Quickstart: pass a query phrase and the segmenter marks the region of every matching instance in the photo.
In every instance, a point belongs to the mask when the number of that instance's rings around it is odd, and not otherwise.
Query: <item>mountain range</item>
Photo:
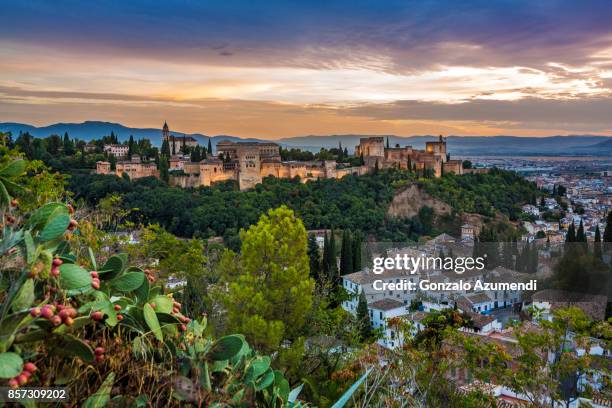
[[[448,149],[451,154],[460,156],[505,155],[548,155],[552,156],[565,155],[585,155],[608,156],[612,155],[612,136],[577,135],[537,137],[497,136],[451,136],[447,137]],[[15,139],[21,132],[27,132],[36,137],[46,137],[53,134],[63,135],[66,131],[73,138],[89,141],[115,132],[121,142],[133,135],[135,139],[148,138],[156,145],[161,145],[161,128],[135,128],[116,123],[97,121],[87,121],[82,123],[60,123],[39,127],[21,123],[0,122],[0,132],[11,132]],[[313,135],[283,138],[274,140],[223,135],[206,135],[198,133],[186,133],[171,131],[172,134],[179,136],[192,136],[205,146],[210,138],[213,145],[222,140],[258,142],[273,141],[287,148],[293,147],[317,152],[321,147],[329,148],[341,145],[351,152],[358,143],[360,138],[374,135],[343,134],[339,135]],[[410,145],[416,148],[423,148],[426,141],[434,140],[437,136],[430,135],[416,136],[378,135],[388,139],[390,147],[398,144],[402,146]]]

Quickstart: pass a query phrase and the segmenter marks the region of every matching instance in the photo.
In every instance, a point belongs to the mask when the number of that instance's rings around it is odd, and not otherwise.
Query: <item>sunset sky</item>
[[[313,134],[494,135],[612,134],[612,1],[407,1],[230,1],[79,1],[17,0],[3,3],[0,30],[0,121],[45,125],[58,122],[111,121],[134,127],[158,127],[166,119],[176,131],[272,138]]]

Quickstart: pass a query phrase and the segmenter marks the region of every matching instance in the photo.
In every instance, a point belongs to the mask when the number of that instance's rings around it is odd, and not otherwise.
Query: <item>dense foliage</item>
[[[291,180],[268,178],[252,191],[238,192],[233,182],[195,189],[170,188],[161,181],[153,179],[141,179],[133,182],[113,176],[93,175],[76,175],[71,178],[69,187],[75,194],[75,198],[82,198],[93,205],[110,193],[121,194],[123,209],[133,209],[131,219],[136,222],[158,223],[174,234],[185,237],[198,236],[205,237],[222,235],[231,242],[238,235],[238,231],[255,223],[259,217],[270,209],[285,205],[295,211],[307,229],[333,228],[359,230],[380,240],[406,241],[432,232],[432,213],[424,211],[416,219],[404,220],[387,216],[387,207],[399,187],[416,180],[413,173],[392,169],[361,176],[347,176],[340,180],[326,179],[302,184],[298,179]],[[437,179],[419,179],[419,183],[434,195],[451,204],[456,210],[491,215],[498,209],[512,217],[520,212],[519,204],[529,202],[536,191],[534,186],[513,173],[494,169],[490,174],[456,176],[451,174]]]
[[[469,174],[458,176],[454,174],[448,174],[443,177],[429,180],[424,184],[426,191],[452,205],[457,212],[465,212],[476,213],[488,216],[494,216],[497,209],[515,221],[521,212],[520,205],[527,203],[534,203],[538,192],[534,183],[529,182],[516,173],[492,168],[488,174]]]

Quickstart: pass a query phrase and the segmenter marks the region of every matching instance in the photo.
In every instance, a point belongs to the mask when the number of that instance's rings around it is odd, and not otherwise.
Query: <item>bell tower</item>
[[[170,137],[169,128],[165,120],[162,131],[163,141],[167,141],[169,142]]]

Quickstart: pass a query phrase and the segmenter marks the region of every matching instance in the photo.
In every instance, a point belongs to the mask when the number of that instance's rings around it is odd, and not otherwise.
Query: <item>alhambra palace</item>
[[[450,160],[445,139],[441,135],[437,141],[426,142],[425,150],[414,149],[410,146],[385,147],[384,137],[373,137],[361,138],[359,144],[355,148],[355,156],[362,156],[364,165],[345,168],[332,160],[300,161],[281,161],[280,144],[270,143],[220,141],[216,147],[216,156],[207,158],[199,162],[191,162],[189,155],[173,155],[169,161],[169,181],[171,185],[183,187],[209,186],[214,183],[229,180],[236,180],[241,190],[249,189],[262,182],[264,177],[292,178],[299,177],[303,182],[324,178],[341,178],[349,174],[362,175],[379,168],[395,168],[423,171],[429,170],[436,178],[446,173],[461,174],[478,170],[476,169],[464,169],[461,160]],[[119,176],[126,174],[131,179],[153,176],[158,178],[160,174],[155,162],[143,163],[137,155],[130,160],[117,161],[114,171],[109,161],[98,161],[96,170],[97,174],[115,174]],[[163,140],[171,143],[181,143],[191,147],[197,146],[197,140],[188,136],[172,136],[166,123],[162,130]]]

